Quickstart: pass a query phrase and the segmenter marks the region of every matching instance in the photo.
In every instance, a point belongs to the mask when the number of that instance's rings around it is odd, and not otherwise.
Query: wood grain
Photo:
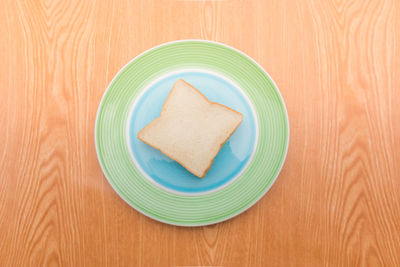
[[[228,0],[222,1],[169,1],[165,0],[121,1],[55,1],[11,0],[2,2],[0,30],[0,98],[0,266],[173,266],[196,265],[231,266],[400,266],[400,2],[396,0],[306,1],[285,0],[251,1]],[[208,227],[184,228],[165,225],[144,217],[124,203],[106,182],[96,158],[93,133],[96,110],[106,86],[121,67],[140,52],[163,42],[188,38],[211,39],[231,45],[252,56],[269,72],[279,86],[287,105],[291,126],[291,139],[287,161],[277,182],[261,201],[245,213],[229,221]]]

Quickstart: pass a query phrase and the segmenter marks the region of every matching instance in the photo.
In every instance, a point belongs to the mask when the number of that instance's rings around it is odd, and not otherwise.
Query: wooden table
[[[400,2],[396,0],[308,1],[285,0],[157,1],[61,1],[5,0],[0,11],[0,98],[0,266],[177,266],[192,265],[233,266],[400,266]],[[141,52],[159,43],[188,38],[216,40],[240,49],[258,61],[271,75],[279,86],[288,108],[291,130],[290,147],[285,165],[273,188],[254,207],[234,219],[212,226],[193,228],[174,227],[154,221],[140,214],[125,203],[112,189],[104,177],[97,160],[94,144],[94,122],[98,105],[107,85],[120,68]]]

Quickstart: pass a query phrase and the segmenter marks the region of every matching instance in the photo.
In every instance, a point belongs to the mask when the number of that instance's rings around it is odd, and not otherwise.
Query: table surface
[[[164,0],[122,1],[2,1],[0,31],[0,98],[0,266],[170,266],[197,265],[232,266],[400,266],[400,1],[394,0],[315,1],[276,0],[260,1],[168,1]],[[141,52],[163,42],[189,38],[207,39],[223,42],[243,51],[260,63],[276,81],[286,102],[290,120],[291,137],[287,160],[279,177],[269,192],[252,208],[234,219],[207,227],[185,228],[166,225],[152,220],[135,211],[114,192],[104,177],[96,157],[94,142],[94,123],[99,102],[109,82],[122,66]]]

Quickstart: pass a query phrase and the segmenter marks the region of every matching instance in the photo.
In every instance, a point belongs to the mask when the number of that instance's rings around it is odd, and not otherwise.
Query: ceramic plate
[[[95,140],[97,153],[100,164],[107,179],[116,192],[129,204],[140,212],[156,220],[170,224],[186,226],[196,226],[212,224],[231,218],[246,210],[264,195],[275,181],[284,163],[289,143],[289,125],[285,105],[277,87],[268,74],[253,60],[241,52],[223,44],[208,41],[194,40],[185,40],[165,44],[155,47],[139,55],[126,65],[114,78],[107,89],[100,104],[97,115],[95,130]],[[243,113],[243,121],[221,149],[207,175],[201,179],[194,176],[176,162],[137,139],[137,134],[142,128],[159,115],[163,104],[175,81],[180,77],[201,91],[209,100],[223,104]]]

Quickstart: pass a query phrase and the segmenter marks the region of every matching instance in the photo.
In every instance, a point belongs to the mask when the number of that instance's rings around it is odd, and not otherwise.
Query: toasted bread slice
[[[175,83],[164,104],[160,116],[144,127],[138,134],[138,138],[147,144],[159,150],[166,155],[179,163],[190,172],[199,177],[204,177],[210,168],[215,158],[222,146],[233,133],[242,121],[243,116],[242,114],[223,105],[211,102],[195,88],[180,78]]]

